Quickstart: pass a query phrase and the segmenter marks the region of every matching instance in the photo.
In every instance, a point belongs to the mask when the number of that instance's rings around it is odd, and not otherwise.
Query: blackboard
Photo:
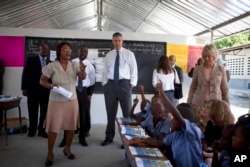
[[[150,94],[155,92],[155,88],[152,85],[152,75],[157,63],[159,57],[166,54],[166,42],[157,42],[139,41],[135,41],[125,40],[123,46],[128,49],[134,52],[136,59],[138,67],[138,85],[143,84],[145,88],[145,93]],[[83,39],[58,38],[53,38],[31,37],[25,37],[25,57],[37,55],[38,51],[39,45],[45,43],[49,45],[50,49],[55,51],[57,46],[59,42],[65,41],[69,42],[72,46],[72,58],[77,58],[77,52],[79,45],[86,45],[89,49],[94,48],[93,50],[98,50],[98,57],[104,57],[107,52],[113,49],[112,40]],[[97,81],[96,84],[95,93],[103,93],[103,88],[101,82]],[[138,87],[133,87],[133,93],[139,93]]]

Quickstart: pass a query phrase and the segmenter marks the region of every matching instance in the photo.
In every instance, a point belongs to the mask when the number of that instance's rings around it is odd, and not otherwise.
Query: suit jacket
[[[183,73],[182,68],[176,65],[174,67],[177,72],[180,82],[181,83],[183,83]]]
[[[223,66],[216,64],[215,63],[211,73],[210,82],[210,99],[215,99],[222,100],[228,103],[229,105],[229,92],[227,80],[226,73]],[[207,84],[208,84],[205,78],[204,67],[203,65],[202,65],[195,67],[193,77],[188,96],[187,102],[196,106],[200,106],[204,104],[205,102],[205,95]]]
[[[23,70],[22,77],[21,89],[24,90],[28,90],[28,97],[32,97],[33,98],[43,96],[43,95],[48,96],[50,91],[50,90],[40,85],[40,78],[42,74],[42,68],[39,56],[37,55],[38,56],[34,56],[28,57],[25,65]],[[47,57],[47,64],[49,63],[49,59]]]

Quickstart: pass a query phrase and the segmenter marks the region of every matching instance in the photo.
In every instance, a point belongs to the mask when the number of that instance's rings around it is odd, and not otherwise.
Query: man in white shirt
[[[79,108],[80,123],[79,136],[79,143],[83,145],[84,146],[88,146],[88,145],[85,138],[89,135],[89,131],[91,127],[90,109],[91,99],[92,94],[93,94],[95,82],[95,69],[93,65],[87,60],[88,50],[87,46],[83,45],[79,47],[78,52],[78,58],[73,59],[72,62],[81,63],[82,63],[87,66],[86,67],[85,69],[86,73],[86,78],[83,80],[76,80],[76,91],[78,100]],[[65,142],[65,138],[64,138],[59,147],[63,147]]]
[[[107,125],[105,134],[106,134],[105,140],[100,145],[105,146],[113,142],[113,139],[115,135],[115,120],[117,112],[118,106],[118,102],[119,102],[123,113],[123,117],[129,117],[129,111],[132,105],[132,87],[137,85],[138,76],[138,72],[136,60],[133,52],[127,49],[123,48],[123,38],[121,33],[117,32],[113,33],[112,42],[115,48],[108,53],[107,54],[104,63],[104,67],[102,84],[104,87],[104,94],[107,116]]]

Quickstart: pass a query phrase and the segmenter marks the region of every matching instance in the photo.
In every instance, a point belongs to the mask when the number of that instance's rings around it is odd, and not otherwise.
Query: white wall
[[[111,39],[113,32],[101,32],[70,30],[57,30],[35,29],[13,28],[8,28],[0,27],[0,36],[23,36],[46,37],[63,38],[100,39]],[[125,40],[152,41],[163,42],[179,44],[184,44],[197,46],[202,45],[209,43],[210,39],[209,38],[201,37],[182,36],[163,34],[143,34],[127,32],[122,32]],[[3,93],[7,95],[19,96],[24,98],[21,101],[22,115],[28,118],[27,105],[27,98],[22,96],[21,87],[21,78],[23,67],[16,68],[12,67],[7,67],[4,77],[4,86]],[[92,118],[92,123],[107,123],[105,106],[103,94],[94,94],[92,98],[91,114]],[[184,94],[184,98],[181,99],[180,102],[185,102],[187,98],[187,94],[191,79],[185,75],[183,87]],[[7,113],[9,117],[15,117],[18,113],[16,109],[13,109]],[[123,116],[119,107],[118,116]],[[152,95],[146,95],[147,99],[151,99]],[[135,98],[136,94],[132,96]],[[135,109],[138,111],[139,108]]]

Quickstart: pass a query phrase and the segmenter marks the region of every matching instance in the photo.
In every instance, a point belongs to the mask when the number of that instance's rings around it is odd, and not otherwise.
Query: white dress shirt
[[[83,83],[82,81],[83,87],[89,87],[95,84],[95,69],[93,65],[86,59],[81,62],[85,65],[86,65],[85,71],[86,73],[86,77],[83,81]],[[80,59],[78,58],[76,58],[71,61],[73,62],[80,63]],[[76,86],[78,86],[78,77],[76,81]]]
[[[119,69],[119,79],[126,79],[130,80],[130,83],[132,86],[136,86],[137,84],[138,76],[138,72],[136,60],[133,52],[127,49],[123,48],[122,47],[119,51],[120,60]],[[106,56],[104,61],[104,65],[103,76],[102,85],[104,85],[107,83],[109,79],[112,80],[114,79],[114,66],[117,53],[117,50],[113,49],[112,51],[108,52]]]

